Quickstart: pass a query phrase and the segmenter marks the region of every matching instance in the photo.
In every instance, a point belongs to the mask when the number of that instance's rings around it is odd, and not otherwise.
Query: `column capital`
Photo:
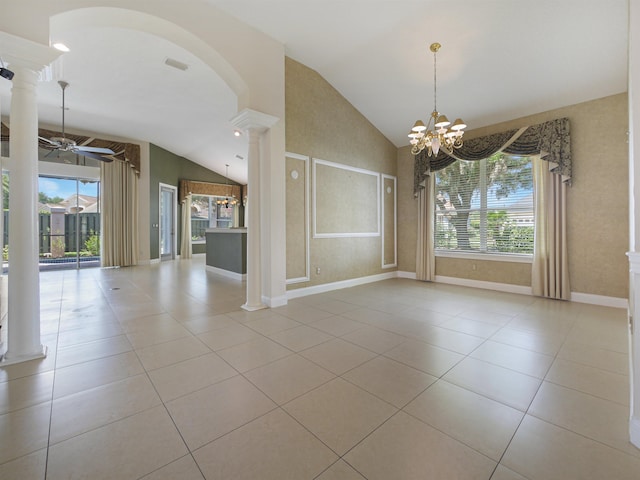
[[[242,110],[236,115],[230,121],[233,126],[242,130],[254,130],[261,133],[271,128],[280,118],[268,114],[247,108]]]
[[[51,47],[20,37],[4,32],[0,31],[0,55],[4,61],[10,65],[26,68],[35,72],[39,72],[63,53]]]

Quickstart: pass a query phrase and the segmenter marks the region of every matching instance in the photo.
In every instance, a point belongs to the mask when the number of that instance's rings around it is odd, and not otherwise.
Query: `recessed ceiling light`
[[[59,43],[54,43],[52,46],[56,49],[63,52],[68,52],[71,50],[63,43],[57,42]]]
[[[167,57],[164,62],[167,65],[180,70],[185,71],[190,67],[186,64],[177,60]]]
[[[241,136],[242,132],[239,130],[235,130],[234,132],[234,136],[238,137]]]

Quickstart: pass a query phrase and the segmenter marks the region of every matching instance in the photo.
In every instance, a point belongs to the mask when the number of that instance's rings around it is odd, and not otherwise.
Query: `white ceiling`
[[[627,90],[627,0],[458,0],[449,2],[426,0],[204,0],[284,43],[287,55],[317,71],[397,146],[407,145],[406,133],[417,118],[426,120],[433,107],[433,57],[427,47],[436,40],[443,45],[438,55],[438,109],[452,118],[462,116],[470,129],[622,92]],[[138,32],[106,28],[89,29],[78,27],[63,38],[72,51],[63,56],[61,78],[69,82],[66,122],[71,127],[149,141],[223,174],[228,163],[230,178],[246,184],[246,161],[235,156],[246,157],[246,140],[235,138],[229,120],[236,112],[236,98],[220,78],[194,56],[162,39]],[[39,114],[42,123],[59,124],[60,89],[54,81],[39,88]],[[4,116],[8,111],[10,83],[0,81],[0,99]],[[190,65],[186,73],[164,65],[166,56]]]

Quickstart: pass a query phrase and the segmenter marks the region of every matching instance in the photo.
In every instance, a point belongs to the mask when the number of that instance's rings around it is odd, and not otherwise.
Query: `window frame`
[[[533,251],[529,253],[501,252],[489,251],[487,247],[487,240],[488,216],[489,212],[497,210],[494,208],[488,208],[487,203],[488,196],[486,168],[488,158],[479,160],[479,183],[478,185],[480,206],[476,208],[468,208],[469,214],[478,213],[480,218],[479,236],[480,248],[471,250],[455,249],[449,249],[441,247],[437,247],[437,242],[436,238],[438,221],[438,205],[434,200],[433,204],[433,227],[434,257],[451,258],[519,263],[533,263]],[[533,200],[531,207],[534,218],[534,230],[532,242],[535,242],[535,206]],[[437,183],[434,180],[434,198],[438,191]],[[532,168],[533,166],[534,156],[527,156]],[[438,171],[432,173],[438,176]]]

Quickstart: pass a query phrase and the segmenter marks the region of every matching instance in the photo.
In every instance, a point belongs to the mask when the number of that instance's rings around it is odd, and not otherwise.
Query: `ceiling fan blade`
[[[89,151],[85,151],[79,148],[75,148],[71,151],[74,153],[99,160],[105,162],[112,162],[113,160],[112,158],[104,157],[95,153]]]
[[[97,153],[107,155],[113,155],[115,152],[110,149],[106,148],[93,147],[87,146],[79,145],[75,147],[75,149],[82,152],[86,152]]]
[[[44,137],[38,136],[38,139],[53,146],[58,147],[60,146],[60,143],[58,142],[53,141]]]

